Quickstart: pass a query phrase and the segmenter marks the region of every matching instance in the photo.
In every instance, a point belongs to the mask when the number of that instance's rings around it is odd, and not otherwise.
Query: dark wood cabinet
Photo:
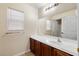
[[[36,56],[40,56],[41,55],[41,51],[40,53],[41,49],[40,46],[40,42],[39,41],[35,41],[35,54]]]
[[[54,52],[55,56],[72,56],[72,55],[65,52],[58,49],[55,49],[54,47],[54,50],[55,54]]]
[[[40,42],[31,38],[30,39],[30,48],[32,53],[37,56],[40,56],[41,54],[40,49],[41,51],[40,46]]]
[[[51,47],[51,56],[56,56],[55,48]]]
[[[31,52],[35,54],[35,40],[31,38],[30,39],[30,46]]]
[[[41,49],[41,53],[42,51],[41,55],[44,56],[51,56],[51,47],[45,44],[41,43],[41,47],[40,45]]]
[[[31,38],[30,39],[30,48],[31,52],[35,54],[37,56],[73,56],[70,54],[65,52],[58,49],[45,44]]]

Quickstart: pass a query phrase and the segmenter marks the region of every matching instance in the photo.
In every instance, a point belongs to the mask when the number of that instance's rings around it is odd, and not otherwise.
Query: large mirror
[[[48,27],[50,28],[47,29],[49,33],[48,32],[49,35],[59,37],[66,38],[74,40],[77,40],[77,19],[75,15],[71,16],[67,16],[61,17],[63,18],[49,20],[49,24],[46,25],[50,25]]]

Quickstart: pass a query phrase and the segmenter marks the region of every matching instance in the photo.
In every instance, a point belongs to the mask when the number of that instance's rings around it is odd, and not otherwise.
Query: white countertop
[[[41,42],[50,46],[61,50],[75,56],[78,56],[77,48],[78,46],[77,47],[77,42],[78,41],[69,39],[61,38],[60,38],[62,42],[58,42],[57,39],[58,41],[58,37],[46,35],[40,35],[34,34],[36,35],[33,35],[30,37]]]

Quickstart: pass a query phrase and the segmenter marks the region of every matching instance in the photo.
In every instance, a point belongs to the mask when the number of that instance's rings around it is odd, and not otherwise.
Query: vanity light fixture
[[[47,11],[51,9],[51,8],[56,7],[60,4],[58,3],[54,3],[56,4],[50,4],[52,5],[48,7],[44,10]]]

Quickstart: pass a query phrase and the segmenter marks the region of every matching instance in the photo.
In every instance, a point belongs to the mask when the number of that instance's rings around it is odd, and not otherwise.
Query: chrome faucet
[[[61,42],[60,37],[58,37],[58,42]]]
[[[60,38],[62,38],[62,36],[60,36],[62,35],[58,36],[58,42],[62,42]],[[62,31],[61,34],[62,34],[64,34]]]

